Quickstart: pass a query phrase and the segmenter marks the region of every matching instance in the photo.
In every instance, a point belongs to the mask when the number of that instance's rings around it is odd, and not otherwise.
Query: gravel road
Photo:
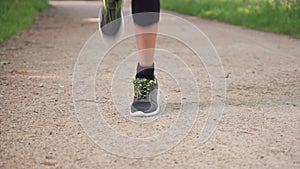
[[[194,126],[185,138],[172,149],[154,157],[134,159],[111,154],[98,146],[85,132],[78,119],[75,110],[72,95],[72,80],[74,67],[79,53],[86,41],[98,30],[97,19],[100,6],[100,2],[90,1],[52,1],[46,11],[37,18],[33,26],[0,45],[0,168],[6,169],[17,168],[149,168],[280,168],[300,168],[300,40],[286,36],[252,30],[217,22],[169,12],[168,13],[181,17],[191,22],[203,31],[213,43],[219,54],[225,71],[227,88],[226,106],[221,120],[216,131],[208,141],[202,144],[197,141],[208,114],[210,99],[210,82],[204,66],[197,60],[192,58],[193,52],[185,49],[184,45],[175,40],[162,36],[158,37],[158,46],[166,49],[182,57],[193,72],[197,73],[197,80],[200,93],[200,106],[199,113]],[[114,47],[103,62],[104,66],[99,69],[96,78],[97,103],[105,110],[103,115],[112,128],[121,133],[134,137],[146,137],[161,133],[170,127],[176,118],[176,113],[164,113],[148,123],[135,123],[123,117],[114,108],[110,95],[111,79],[115,68],[122,59],[121,55],[124,48],[132,48],[131,52],[136,50],[133,36]],[[171,77],[161,71],[157,71],[157,76],[165,98],[166,112],[171,112],[179,107],[178,98],[179,90],[175,87]],[[132,66],[127,65],[127,71],[133,74],[136,65],[136,60],[132,60]],[[125,15],[130,13],[130,5],[126,4],[124,8]]]

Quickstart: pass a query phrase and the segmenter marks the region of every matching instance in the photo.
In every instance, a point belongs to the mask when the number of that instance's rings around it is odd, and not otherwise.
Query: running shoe
[[[151,80],[144,78],[137,78],[133,81],[134,87],[134,98],[133,102],[131,106],[131,110],[130,115],[133,116],[151,116],[155,115],[159,113],[159,97],[158,84],[156,79],[152,80]]]
[[[123,0],[103,0],[103,5],[101,13],[101,21],[100,25],[102,33],[109,36],[113,36],[117,34],[121,26],[122,22],[122,15],[121,11]]]

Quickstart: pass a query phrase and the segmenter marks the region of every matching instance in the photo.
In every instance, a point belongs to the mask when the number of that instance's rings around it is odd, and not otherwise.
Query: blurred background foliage
[[[246,27],[270,32],[287,34],[295,37],[300,38],[300,0],[161,0],[161,6],[165,9],[209,19],[221,21]]]
[[[200,17],[210,19],[221,21],[246,27],[270,32],[286,34],[290,35],[294,37],[300,38],[300,0],[161,0],[161,8]],[[23,29],[28,27],[32,24],[38,13],[42,11],[48,5],[48,0],[0,0],[0,42],[11,37],[13,35]]]
[[[38,13],[42,11],[48,4],[48,0],[0,0],[0,42],[11,37],[13,35],[23,29],[28,27],[32,24]]]

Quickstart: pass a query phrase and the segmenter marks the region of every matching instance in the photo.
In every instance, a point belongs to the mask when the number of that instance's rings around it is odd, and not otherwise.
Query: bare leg
[[[142,27],[138,25],[135,24],[135,28],[136,36],[137,47],[139,51],[139,62],[140,66],[144,67],[148,67],[153,65],[154,61],[154,57],[156,41],[157,35],[156,35],[158,27],[158,24],[156,23],[146,27]]]

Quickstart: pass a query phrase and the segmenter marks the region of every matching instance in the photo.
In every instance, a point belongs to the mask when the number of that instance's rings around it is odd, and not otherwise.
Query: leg
[[[156,36],[158,25],[160,8],[160,4],[159,0],[132,0],[132,10],[135,27],[137,47],[139,51],[139,65],[141,68],[137,73],[137,77],[143,78],[154,79],[154,50],[156,43]],[[143,72],[140,71],[144,68],[148,68],[151,69],[144,72],[145,75],[138,76]]]
[[[136,78],[133,83],[134,83],[134,100],[131,106],[131,110],[130,114],[133,116],[151,116],[159,113],[159,98],[158,85],[157,81],[154,76],[154,51],[156,43],[156,35],[158,26],[159,16],[160,9],[159,0],[132,0],[132,4],[133,18],[135,25],[137,47],[139,51],[139,62],[137,67],[137,71]]]
[[[139,62],[140,66],[145,67],[149,67],[153,65],[154,61],[154,50],[156,43],[156,34],[158,26],[156,22],[155,24],[152,25],[146,28],[147,27],[142,27],[138,25],[135,25],[136,39],[137,43],[137,47],[139,51]]]

